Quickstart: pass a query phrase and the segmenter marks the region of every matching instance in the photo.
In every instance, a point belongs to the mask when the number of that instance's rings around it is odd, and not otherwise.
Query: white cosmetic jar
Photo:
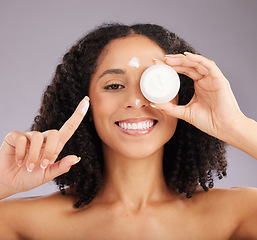
[[[165,64],[157,64],[151,66],[144,71],[141,77],[140,82],[140,87],[141,91],[145,98],[151,102],[156,103],[165,103],[170,101],[174,98],[175,98],[179,91],[180,85],[180,80],[178,75],[176,71],[171,67]]]

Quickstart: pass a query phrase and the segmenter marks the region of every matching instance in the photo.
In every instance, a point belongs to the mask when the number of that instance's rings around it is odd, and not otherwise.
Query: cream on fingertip
[[[91,99],[87,96],[86,96],[83,98],[89,102],[90,100]]]
[[[82,100],[81,107],[81,112],[84,116],[85,115],[88,109],[89,105],[89,100],[90,100],[88,96],[87,96]]]

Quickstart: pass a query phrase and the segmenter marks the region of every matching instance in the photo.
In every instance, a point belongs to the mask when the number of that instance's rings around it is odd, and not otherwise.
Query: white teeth
[[[142,121],[144,122],[132,123],[127,123],[125,122],[119,123],[119,127],[121,127],[123,129],[128,130],[126,129],[131,130],[143,130],[151,128],[154,124],[154,121]]]

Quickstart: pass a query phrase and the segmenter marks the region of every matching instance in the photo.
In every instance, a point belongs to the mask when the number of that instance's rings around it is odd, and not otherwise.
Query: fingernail
[[[172,55],[168,54],[164,56],[164,59],[166,59],[174,56]]]
[[[17,166],[20,166],[18,167],[22,166],[23,160],[18,160],[17,162]]]
[[[32,172],[35,166],[35,164],[33,163],[29,163],[27,166],[27,170],[28,172]]]
[[[81,112],[84,116],[85,115],[88,109],[89,105],[89,97],[86,96],[83,100],[82,103],[81,108]]]
[[[90,100],[91,99],[87,96],[86,96],[83,98],[89,102]]]
[[[192,53],[190,52],[184,52],[184,55],[190,55],[191,54],[192,56]]]
[[[77,164],[81,159],[81,157],[78,157],[76,162],[73,163],[73,165]]]
[[[43,159],[40,166],[42,169],[46,169],[49,163],[49,160],[47,159]]]
[[[157,108],[157,106],[152,103],[150,103],[150,106],[154,108]]]
[[[166,53],[165,58],[171,58],[176,57],[176,54],[167,54]]]

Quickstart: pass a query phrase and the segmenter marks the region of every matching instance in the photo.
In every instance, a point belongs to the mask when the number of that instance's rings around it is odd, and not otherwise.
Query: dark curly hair
[[[34,123],[31,130],[41,131],[45,131],[49,129],[59,129],[73,112],[77,105],[85,95],[88,95],[90,80],[98,65],[98,59],[104,48],[114,39],[126,37],[132,35],[143,35],[155,42],[163,49],[166,54],[178,54],[186,51],[196,53],[196,51],[184,40],[175,34],[160,26],[151,24],[138,24],[130,26],[116,23],[101,25],[79,40],[64,56],[61,63],[57,66],[55,74],[52,81],[45,91],[43,97],[39,115],[35,117]],[[225,143],[201,131],[193,126],[182,120],[178,120],[177,128],[173,137],[164,146],[163,169],[166,182],[169,187],[181,193],[185,193],[186,197],[191,197],[196,190],[199,183],[205,191],[213,187],[213,180],[216,175],[220,179],[226,175]],[[104,163],[101,146],[101,141],[96,132],[93,121],[90,120],[90,114],[87,114],[77,130],[65,146],[58,158],[58,160],[69,154],[74,154],[81,156],[82,160],[77,164],[72,167],[70,171],[54,179],[58,185],[61,192],[65,193],[65,187],[73,188],[79,200],[75,206],[79,207],[82,203],[87,204],[94,198],[102,183],[102,176],[104,168]],[[193,80],[180,73],[181,86],[179,94],[179,104],[184,105],[190,101],[194,93],[194,85]]]

